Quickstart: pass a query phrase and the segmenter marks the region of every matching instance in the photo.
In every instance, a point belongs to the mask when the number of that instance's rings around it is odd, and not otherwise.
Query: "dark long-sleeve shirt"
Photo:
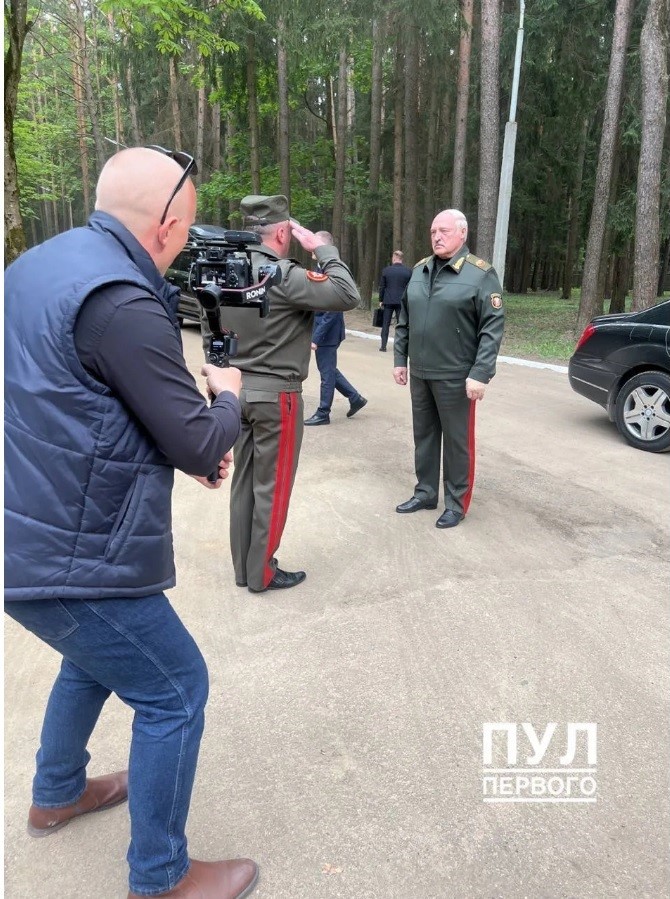
[[[75,345],[83,366],[92,376],[106,385],[117,395],[151,436],[170,464],[190,474],[205,476],[216,469],[219,461],[235,442],[240,431],[240,405],[234,394],[227,391],[220,393],[209,408],[185,364],[179,335],[160,303],[133,285],[113,285],[98,290],[84,302],[75,327]]]

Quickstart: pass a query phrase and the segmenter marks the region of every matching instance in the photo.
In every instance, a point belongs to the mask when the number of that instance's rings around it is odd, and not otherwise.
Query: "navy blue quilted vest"
[[[109,389],[88,375],[75,352],[74,325],[82,303],[97,288],[117,282],[132,283],[157,298],[175,324],[172,292],[138,242],[116,219],[104,213],[94,213],[86,227],[68,231],[23,254],[7,270],[5,278],[5,599],[140,597],[161,591],[175,584],[171,523],[172,466]]]

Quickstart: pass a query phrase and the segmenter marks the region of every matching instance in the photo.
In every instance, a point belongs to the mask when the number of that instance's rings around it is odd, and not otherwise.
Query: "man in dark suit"
[[[316,313],[312,338],[312,348],[315,352],[316,360],[321,379],[320,404],[315,413],[303,423],[308,426],[330,424],[330,413],[335,389],[349,400],[350,406],[346,417],[351,417],[366,405],[367,401],[348,381],[337,368],[337,351],[340,344],[345,338],[344,314],[340,312]]]
[[[303,423],[308,426],[326,425],[330,423],[330,411],[336,390],[349,399],[351,405],[346,417],[351,417],[367,404],[367,400],[350,384],[337,367],[337,351],[340,344],[345,338],[344,316],[342,312],[316,312],[314,322],[311,347],[315,352],[316,359],[321,378],[320,404],[316,412]],[[329,244],[333,243],[332,233],[325,231],[319,231],[315,233]],[[316,271],[320,273],[320,267],[317,263]]]
[[[383,317],[380,352],[386,352],[387,343],[391,321],[394,313],[398,324],[402,297],[412,274],[411,269],[403,264],[403,253],[399,250],[395,250],[392,255],[392,264],[382,270],[379,288],[379,298],[380,304],[383,308]]]

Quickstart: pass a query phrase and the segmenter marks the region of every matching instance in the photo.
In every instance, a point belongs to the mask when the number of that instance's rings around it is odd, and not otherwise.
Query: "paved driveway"
[[[413,475],[409,394],[391,381],[392,353],[380,354],[377,342],[350,336],[339,353],[342,371],[370,400],[354,419],[345,418],[346,401],[337,398],[329,427],[307,429],[289,519],[279,556],[282,567],[307,569],[306,584],[285,593],[256,596],[235,587],[227,544],[228,486],[211,493],[178,475],[174,501],[179,584],[170,596],[196,637],[210,665],[212,689],[189,828],[191,851],[199,859],[249,854],[262,864],[258,899],[438,899],[662,897],[670,884],[667,857],[669,459],[629,449],[597,407],[570,392],[565,374],[502,364],[478,413],[478,470],[473,504],[465,523],[450,532],[434,528],[435,511],[399,517],[393,506],[412,495]],[[80,821],[45,840],[31,840],[23,830],[42,712],[58,662],[52,653],[8,621],[5,666],[5,895],[11,899],[125,897],[126,808]],[[483,802],[482,729],[485,722],[519,724],[519,768],[534,753],[520,724],[529,722],[540,740],[549,721],[558,726],[539,768],[566,754],[568,723],[597,724],[597,803]],[[112,698],[91,741],[91,774],[122,767],[127,760],[130,714]],[[199,335],[187,328],[184,343],[194,371],[199,367]],[[314,370],[305,387],[306,412],[316,409],[319,376]],[[494,763],[507,767],[503,734],[494,738]],[[571,766],[588,767],[583,730]]]

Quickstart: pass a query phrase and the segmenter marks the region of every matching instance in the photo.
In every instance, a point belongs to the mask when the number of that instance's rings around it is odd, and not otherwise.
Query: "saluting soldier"
[[[303,436],[303,409],[302,384],[308,374],[314,311],[343,311],[356,307],[361,299],[353,277],[334,246],[318,235],[291,220],[286,196],[245,196],[239,208],[245,217],[244,228],[259,233],[263,244],[252,249],[253,280],[259,281],[258,267],[272,262],[280,266],[282,281],[269,291],[270,313],[265,319],[244,309],[224,308],[221,324],[239,334],[238,351],[233,364],[242,371],[241,407],[242,411],[241,433],[234,447],[234,472],[231,486],[230,537],[236,583],[254,592],[292,587],[304,581],[306,572],[281,570],[275,557],[285,524]],[[319,272],[309,271],[288,255],[292,236],[318,260]]]
[[[486,386],[493,377],[503,333],[504,320],[501,285],[493,267],[470,253],[466,244],[468,229],[467,220],[461,211],[452,209],[439,212],[431,226],[432,255],[421,260],[415,265],[402,301],[400,319],[395,331],[393,376],[398,385],[407,385],[409,359],[415,457],[416,484],[413,497],[396,507],[396,512],[405,513],[437,508],[439,490],[440,462],[442,458],[445,510],[435,522],[438,528],[456,527],[468,511],[473,488],[475,465],[475,405],[484,397]]]

